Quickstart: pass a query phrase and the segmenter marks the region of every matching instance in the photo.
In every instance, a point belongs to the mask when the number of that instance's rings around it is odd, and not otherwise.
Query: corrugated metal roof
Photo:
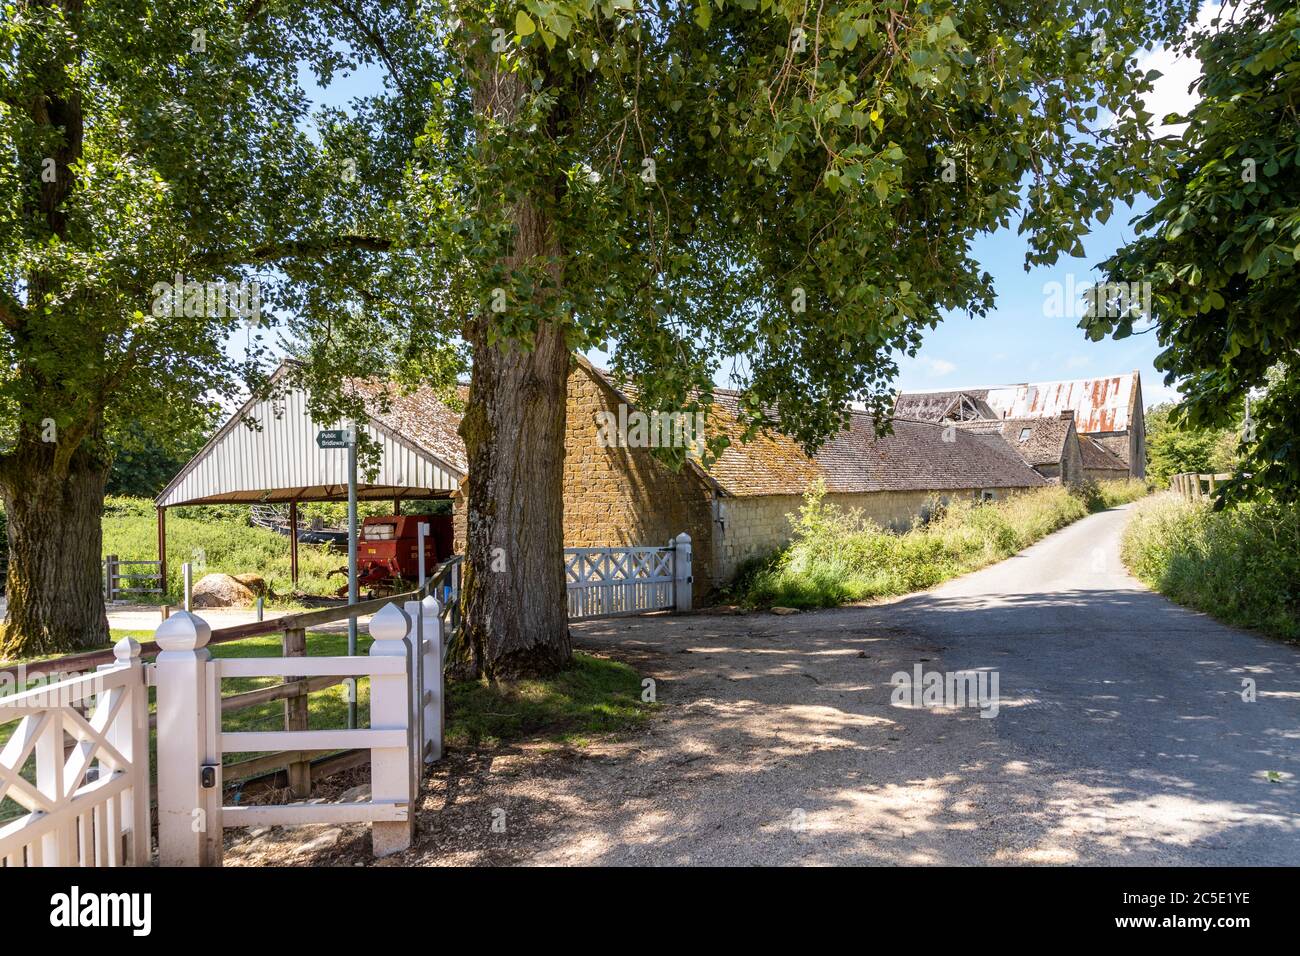
[[[998,418],[1057,418],[1062,410],[1074,411],[1075,427],[1079,433],[1123,432],[1129,430],[1140,393],[1140,375],[1134,372],[1100,378],[1020,384],[974,389],[957,389],[946,392],[901,393],[896,401],[895,414],[911,414],[930,421],[941,420],[948,405],[943,397],[964,395],[984,401]]]
[[[339,499],[347,494],[347,452],[342,449],[319,449],[315,443],[318,429],[340,427],[335,423],[319,424],[310,417],[305,392],[295,389],[270,399],[250,401],[232,416],[186,467],[173,479],[155,501],[161,507],[200,503]],[[429,395],[397,399],[387,412],[380,410],[374,389],[367,394],[375,401],[373,417],[357,426],[381,447],[379,470],[372,478],[359,474],[359,497],[372,499],[437,496],[454,492],[465,473],[463,445],[458,459],[442,440],[437,450],[426,445],[435,435],[445,440],[442,418],[456,415]],[[435,405],[442,415],[417,435],[403,424],[415,405],[428,409]]]

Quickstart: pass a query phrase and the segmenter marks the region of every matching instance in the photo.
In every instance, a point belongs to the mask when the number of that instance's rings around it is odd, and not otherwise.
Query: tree
[[[1146,413],[1147,478],[1159,485],[1164,485],[1172,475],[1183,473],[1219,473],[1232,471],[1236,466],[1235,449],[1238,443],[1238,434],[1230,428],[1192,427],[1183,422],[1180,406],[1170,401],[1148,409]]]
[[[79,0],[13,0],[0,19],[0,413],[0,490],[9,522],[8,616],[0,653],[17,656],[59,652],[104,642],[109,635],[99,586],[100,516],[113,434],[165,432],[180,408],[204,400],[210,391],[230,393],[240,377],[257,387],[262,336],[251,328],[286,311],[315,309],[324,317],[393,285],[396,265],[375,266],[395,240],[388,203],[428,107],[419,52],[404,50],[410,19],[387,3],[163,0],[87,4]],[[381,62],[388,51],[401,52],[409,83],[400,97],[378,96],[356,103],[354,111],[311,111],[297,76],[306,63],[321,84],[362,61]],[[225,340],[245,323],[252,341],[245,363],[228,357]]]
[[[1063,251],[1078,251],[1089,220],[1147,187],[1154,175],[1141,97],[1153,78],[1133,69],[1135,51],[1181,31],[1191,3],[1047,2],[1025,12],[1003,3],[777,2],[770,0],[525,0],[515,5],[429,0],[420,10],[430,43],[451,52],[411,175],[406,211],[433,250],[442,322],[459,329],[472,357],[470,396],[462,427],[469,458],[468,529],[464,601],[466,632],[481,667],[494,679],[541,673],[565,666],[569,656],[561,550],[565,391],[573,351],[609,343],[615,373],[635,385],[647,409],[707,410],[715,371],[732,361],[745,391],[742,415],[756,429],[771,408],[782,429],[813,446],[838,428],[850,400],[885,412],[898,351],[912,355],[946,308],[982,315],[993,301],[990,280],[968,253],[972,239],[1017,219],[1031,240],[1030,262],[1051,262]]]
[[[1101,265],[1110,283],[1149,283],[1152,325],[1163,348],[1155,364],[1183,394],[1182,415],[1193,430],[1236,425],[1246,398],[1259,389],[1266,394],[1252,405],[1250,424],[1245,426],[1237,479],[1223,486],[1230,498],[1270,493],[1294,501],[1300,494],[1300,364],[1295,357],[1300,344],[1300,116],[1300,8],[1285,0],[1244,3],[1188,36],[1183,47],[1201,58],[1202,74],[1195,84],[1201,98],[1187,115],[1167,118],[1189,124],[1181,137],[1166,140],[1172,169],[1151,209],[1136,220],[1138,237]],[[1140,316],[1128,311],[1117,315],[1096,315],[1081,322],[1092,338],[1131,336]]]
[[[197,402],[192,407],[173,407],[174,417],[167,424],[172,427],[165,431],[155,425],[146,430],[136,421],[126,422],[115,432],[109,434],[107,440],[112,462],[106,485],[106,494],[153,498],[160,492],[177,472],[201,449],[219,422],[219,406]]]

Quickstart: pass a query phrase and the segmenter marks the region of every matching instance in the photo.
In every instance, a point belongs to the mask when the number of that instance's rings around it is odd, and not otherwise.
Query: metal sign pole
[[[417,556],[418,576],[417,587],[421,588],[425,585],[426,577],[425,548],[426,536],[430,526],[425,522],[420,522],[417,527],[418,558]]]
[[[355,429],[355,423],[350,431],[347,447],[348,453],[348,604],[355,605],[358,601],[357,558],[357,455]],[[357,728],[357,680],[353,676],[348,685],[348,729]],[[348,656],[357,655],[357,619],[351,616],[348,620]]]

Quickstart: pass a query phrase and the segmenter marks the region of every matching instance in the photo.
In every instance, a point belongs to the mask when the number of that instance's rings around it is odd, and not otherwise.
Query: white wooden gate
[[[664,547],[565,548],[565,565],[569,618],[573,620],[627,615],[657,610],[689,611],[691,607],[691,538],[683,532]]]
[[[265,657],[212,659],[206,647],[211,631],[204,620],[185,611],[173,615],[157,630],[157,701],[159,725],[158,764],[159,864],[220,866],[224,828],[273,825],[371,823],[374,853],[380,857],[410,847],[414,828],[413,804],[429,747],[423,739],[426,716],[440,700],[440,689],[426,688],[422,677],[442,660],[438,641],[419,640],[421,660],[412,661],[412,617],[391,602],[375,614],[368,627],[374,641],[367,657]],[[347,804],[297,803],[268,806],[222,806],[221,760],[224,752],[370,749],[371,800]],[[366,676],[370,677],[370,724],[369,728],[227,732],[220,727],[222,678]],[[419,620],[421,607],[412,601],[407,607]]]
[[[125,638],[115,646],[115,662],[85,673],[0,698],[0,724],[19,721],[0,754],[0,797],[7,797],[29,812],[0,828],[0,859],[6,867],[35,866],[104,866],[147,865],[150,861],[148,695],[138,642]]]

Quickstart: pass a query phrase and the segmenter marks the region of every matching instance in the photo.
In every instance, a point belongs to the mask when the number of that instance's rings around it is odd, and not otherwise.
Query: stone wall
[[[665,545],[683,530],[691,535],[693,555],[693,600],[697,607],[712,588],[712,505],[710,487],[688,464],[676,473],[653,457],[649,448],[603,447],[598,437],[600,411],[618,413],[621,397],[589,369],[579,364],[572,372],[568,381],[566,451],[564,470],[564,547],[584,547]],[[456,548],[463,553],[466,532],[463,487],[454,500]]]
[[[794,495],[773,495],[747,498],[724,498],[719,510],[724,520],[720,529],[715,526],[713,577],[720,585],[726,584],[745,560],[766,555],[788,543],[791,536],[791,524],[787,516],[798,511],[802,498]],[[981,489],[971,488],[943,492],[911,491],[861,493],[828,493],[825,500],[846,511],[857,509],[878,525],[896,531],[906,530],[939,499],[980,499]],[[996,497],[1000,499],[1022,489],[996,489]]]

